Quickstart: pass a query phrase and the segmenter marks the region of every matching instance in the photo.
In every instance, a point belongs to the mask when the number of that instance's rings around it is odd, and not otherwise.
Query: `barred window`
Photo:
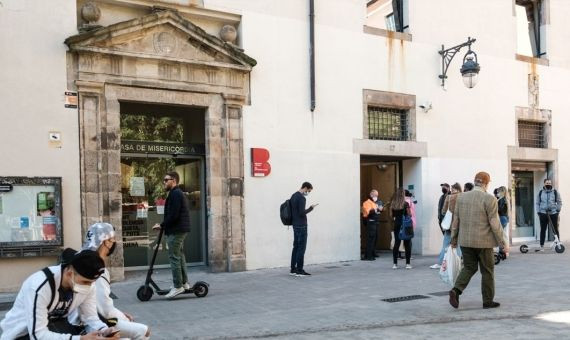
[[[369,139],[384,140],[393,140],[404,141],[409,140],[408,127],[408,116],[407,111],[403,110],[368,106],[368,131]]]
[[[541,148],[546,148],[545,135],[545,123],[539,122],[519,120],[518,123],[518,133],[519,145],[520,147]]]

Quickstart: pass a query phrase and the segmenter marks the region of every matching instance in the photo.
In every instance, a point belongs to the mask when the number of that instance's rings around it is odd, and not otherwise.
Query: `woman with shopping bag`
[[[429,267],[435,269],[439,269],[442,264],[448,247],[450,243],[451,237],[451,225],[453,217],[453,212],[455,209],[456,202],[458,195],[462,192],[462,188],[460,183],[454,183],[451,188],[451,194],[447,196],[442,209],[442,213],[444,217],[441,223],[441,226],[444,231],[444,235],[442,247],[439,256],[438,261],[439,262]],[[458,255],[461,256],[461,252],[458,247]]]

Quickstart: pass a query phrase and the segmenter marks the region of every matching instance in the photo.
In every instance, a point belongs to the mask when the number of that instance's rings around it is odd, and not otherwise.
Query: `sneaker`
[[[442,267],[438,264],[435,264],[429,267],[432,269],[438,269]]]
[[[171,299],[183,293],[186,290],[182,287],[178,287],[180,288],[172,288],[169,292],[165,297],[168,299]]]
[[[293,276],[297,276],[297,272],[296,269],[291,269],[289,275]]]
[[[392,267],[392,269],[398,269],[397,263],[396,265],[395,263]]]
[[[187,282],[183,284],[182,288],[186,291],[190,290],[193,287]]]
[[[412,269],[413,267],[409,264],[407,264],[405,268],[408,269]]]
[[[297,272],[297,276],[311,276],[311,274],[303,270],[301,270]]]
[[[484,309],[496,308],[500,306],[500,303],[496,302],[493,302],[489,303],[484,303],[483,306]]]

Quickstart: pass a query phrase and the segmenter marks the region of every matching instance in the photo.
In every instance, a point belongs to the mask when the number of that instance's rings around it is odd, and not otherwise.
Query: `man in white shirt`
[[[113,301],[110,296],[111,291],[110,282],[110,272],[105,268],[103,273],[95,282],[97,306],[97,310],[100,316],[106,321],[108,325],[112,325],[120,331],[122,337],[134,340],[146,340],[150,335],[150,331],[149,327],[143,324],[135,322],[133,317],[127,313],[121,311],[115,307]],[[105,261],[115,251],[116,243],[114,227],[108,223],[95,223],[89,227],[82,249],[97,251],[100,257]]]
[[[118,332],[111,336],[116,330],[108,327],[98,317],[96,307],[95,290],[92,284],[104,273],[104,262],[95,251],[83,251],[75,254],[73,250],[69,249],[64,252],[73,254],[69,259],[60,265],[46,268],[33,274],[23,283],[12,308],[0,323],[2,333],[0,340],[28,339],[41,340],[68,340],[119,339]],[[73,326],[67,321],[67,317],[75,310],[78,314],[83,326]]]

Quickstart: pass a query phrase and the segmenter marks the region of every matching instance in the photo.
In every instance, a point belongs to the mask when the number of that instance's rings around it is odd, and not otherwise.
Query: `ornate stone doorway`
[[[242,125],[242,107],[249,99],[249,73],[256,62],[236,47],[208,34],[175,12],[161,11],[142,17],[73,36],[66,40],[72,61],[68,73],[76,85],[79,97],[82,229],[97,221],[107,221],[113,224],[121,236],[121,176],[120,163],[121,147],[120,124],[120,105],[121,101],[155,104],[180,105],[205,108],[206,187],[208,264],[213,271],[245,271],[245,250],[243,188],[244,165]],[[110,264],[115,280],[123,277],[123,249],[119,246]]]

